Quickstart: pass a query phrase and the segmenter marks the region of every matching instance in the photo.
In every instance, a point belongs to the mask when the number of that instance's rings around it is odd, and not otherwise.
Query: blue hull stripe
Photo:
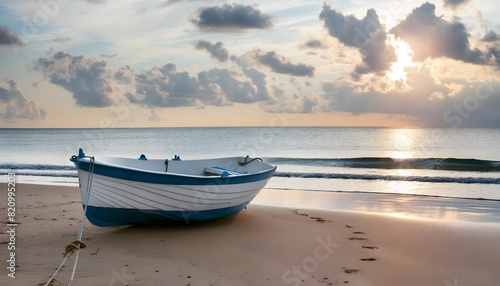
[[[117,167],[100,164],[97,161],[94,166],[94,174],[97,174],[114,178],[132,181],[157,184],[184,185],[219,185],[238,184],[254,182],[268,179],[272,177],[277,167],[272,168],[265,172],[253,174],[252,173],[230,177],[199,177],[186,175],[152,172],[148,172],[140,170]],[[89,171],[89,162],[79,158],[70,159],[78,169],[85,171]]]
[[[188,223],[198,221],[213,219],[229,215],[235,214],[242,210],[247,206],[249,202],[245,202],[245,203],[235,206],[225,208],[201,211],[174,211],[152,210],[145,210],[121,208],[115,208],[88,206],[86,213],[87,218],[92,224],[103,227],[121,226],[125,225],[140,224],[154,224],[177,223]]]

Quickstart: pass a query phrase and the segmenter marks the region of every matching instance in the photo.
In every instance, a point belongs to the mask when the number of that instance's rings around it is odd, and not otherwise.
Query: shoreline
[[[495,223],[500,222],[500,199],[465,197],[442,196],[421,194],[362,191],[315,190],[280,188],[264,188],[251,203],[269,206],[278,206],[316,209],[323,210],[336,210],[375,213],[421,218],[443,220],[441,219],[463,221],[477,223]],[[18,184],[27,185],[36,187],[40,186],[49,187],[78,188],[78,183],[30,182],[18,182]],[[1,187],[6,183],[0,183],[0,188]]]
[[[250,203],[273,206],[304,208],[324,210],[336,210],[378,214],[423,219],[428,219],[477,223],[500,223],[500,201],[491,199],[460,198],[407,194],[368,192],[311,191],[305,190],[277,190],[265,189]]]
[[[86,221],[82,240],[88,247],[81,250],[73,285],[166,285],[251,285],[497,285],[500,281],[497,267],[500,263],[500,223],[478,223],[444,219],[429,219],[350,210],[326,210],[282,205],[298,198],[292,192],[285,201],[283,193],[263,190],[247,209],[234,216],[183,226],[135,226],[112,228],[99,228]],[[12,285],[35,285],[45,283],[61,262],[64,247],[76,238],[82,215],[79,190],[75,187],[44,185],[18,184],[16,188],[17,209],[16,250],[16,279],[9,278],[3,269],[0,273]],[[67,285],[75,258],[72,254],[52,285]],[[358,194],[343,196],[327,193],[313,200],[309,194],[306,199],[314,202],[325,201],[326,197],[339,200],[341,204],[356,197],[360,204],[364,203]],[[4,222],[0,236],[0,247],[7,249],[7,226]],[[0,207],[0,221],[6,222],[7,215],[5,205]],[[0,184],[0,196],[6,196],[7,184]],[[268,205],[275,202],[269,199],[281,199],[282,206]],[[267,200],[268,206],[261,203]]]
[[[493,198],[473,197],[462,197],[431,195],[427,194],[405,193],[375,192],[377,191],[354,191],[346,190],[348,191],[336,190],[327,190],[319,189],[315,190],[311,189],[287,188],[270,188],[266,187],[262,190],[279,191],[289,191],[312,192],[346,194],[358,194],[362,195],[364,194],[387,195],[417,197],[434,198],[438,199],[442,198],[446,199],[469,200],[485,201],[489,201],[500,202],[500,199]],[[22,184],[38,186],[47,186],[78,187],[78,182],[43,181],[23,181],[18,184]],[[1,185],[6,183],[0,183]]]

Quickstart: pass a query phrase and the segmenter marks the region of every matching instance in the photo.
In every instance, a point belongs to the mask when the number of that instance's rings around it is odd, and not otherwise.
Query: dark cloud
[[[456,8],[460,6],[464,5],[469,2],[471,1],[469,0],[443,0],[444,2],[444,6],[447,7]]]
[[[305,43],[306,48],[307,47],[312,48],[323,48],[323,43],[321,41],[317,40],[310,40]]]
[[[14,80],[9,79],[4,82],[8,84],[5,88],[0,85],[0,103],[6,103],[7,107],[3,113],[0,113],[3,118],[10,122],[14,122],[19,119],[34,120],[43,120],[47,117],[47,113],[45,109],[37,106],[37,104],[33,101],[28,100],[24,95],[20,87],[20,84]]]
[[[500,35],[498,34],[494,31],[489,31],[481,40],[484,42],[491,43],[491,46],[487,48],[487,53],[486,51],[487,58],[493,62],[497,67],[497,69],[500,69],[500,44],[496,42],[500,42]]]
[[[74,56],[66,52],[60,51],[49,56],[35,60],[33,64],[33,69],[44,74],[52,83],[62,87],[72,93],[73,97],[79,106],[94,107],[101,107],[110,106],[117,103],[110,97],[117,92],[119,83],[135,88],[134,92],[127,92],[123,95],[129,102],[149,107],[174,107],[211,105],[220,106],[235,103],[250,103],[266,101],[272,99],[267,88],[266,75],[259,71],[242,63],[239,70],[216,69],[216,68],[201,72],[196,75],[191,75],[187,72],[178,70],[176,64],[170,63],[160,66],[156,66],[137,73],[128,66],[117,69],[108,68],[105,61],[85,58],[81,56]]]
[[[129,67],[131,66],[126,66],[119,69],[119,70],[114,73],[114,77],[117,82],[123,84],[129,84],[134,82],[135,80],[135,75],[134,71]]]
[[[255,91],[252,96],[253,100],[253,102],[257,102],[270,100],[271,98],[267,89],[266,75],[258,70],[250,67],[251,68],[243,68],[243,72],[245,76],[247,76],[255,87]]]
[[[493,42],[500,41],[500,35],[493,31],[489,31],[481,40],[485,42]]]
[[[272,27],[272,17],[269,15],[264,13],[252,6],[239,4],[233,3],[235,4],[225,4],[221,6],[206,7],[198,9],[192,17],[190,21],[198,28],[203,31],[215,32],[226,31],[239,31],[249,29],[263,29]]]
[[[486,64],[487,60],[484,53],[477,49],[471,49],[469,43],[469,36],[463,23],[459,22],[449,22],[440,17],[436,16],[435,9],[435,5],[427,2],[415,9],[401,22],[391,30],[396,36],[401,38],[409,44],[414,52],[414,59],[418,60],[422,60],[428,57],[445,57],[470,63],[479,64]]]
[[[194,42],[195,48],[199,50],[203,50],[207,51],[210,55],[210,56],[214,58],[220,62],[224,62],[228,60],[229,56],[229,54],[228,50],[224,47],[223,48],[223,43],[219,41],[214,44],[210,43],[209,41],[203,40],[199,40]]]
[[[177,72],[177,68],[175,64],[169,63],[161,67],[154,67],[135,76],[136,90],[134,94],[128,92],[125,96],[130,102],[151,107],[172,107],[191,106],[196,105],[198,99],[201,99],[203,95],[201,92],[200,85],[195,77],[191,77],[187,72]]]
[[[278,98],[282,98],[284,96],[285,92],[281,87],[274,85],[272,85],[273,95]]]
[[[24,43],[21,38],[7,27],[0,26],[0,46],[5,46],[20,47],[24,45]]]
[[[330,5],[324,4],[322,11],[319,16],[331,36],[337,39],[346,46],[358,49],[362,56],[363,65],[356,65],[353,75],[356,79],[362,74],[384,72],[390,69],[391,65],[396,59],[394,48],[386,43],[387,38],[387,34],[384,26],[380,23],[378,15],[374,9],[368,10],[366,16],[360,20],[352,15],[346,16],[332,8]]]
[[[355,115],[368,114],[397,115],[411,119],[413,124],[431,127],[500,127],[500,85],[496,83],[469,82],[464,80],[447,81],[462,85],[462,89],[454,90],[447,85],[435,83],[434,77],[427,70],[423,69],[421,71],[408,74],[408,83],[412,90],[405,94],[396,91],[382,92],[373,90],[360,92],[358,87],[347,84],[323,83],[324,97],[329,103],[325,111],[338,111],[347,112]]]
[[[240,80],[233,76],[229,70],[225,69],[214,68],[207,71],[201,72],[197,76],[207,93],[218,94],[221,98],[225,98],[220,102],[250,103],[264,101],[269,99],[269,95],[265,83],[265,75],[257,70],[253,69],[244,70],[245,74],[250,77],[251,81],[245,80]]]
[[[308,97],[304,97],[302,101],[303,103],[301,113],[312,113],[313,111],[313,107],[316,106],[317,102],[314,100]]]
[[[75,56],[62,51],[60,51],[47,58],[40,58],[34,61],[34,70],[39,71],[49,78],[50,82],[60,86],[72,93],[73,98],[76,100],[77,105],[87,107],[104,107],[112,105],[113,101],[110,96],[114,90],[110,72],[105,61],[99,61],[92,59],[88,59],[83,56]]]
[[[272,51],[266,53],[260,50],[256,50],[252,56],[261,64],[271,68],[274,72],[282,74],[288,74],[294,76],[306,76],[310,77],[314,76],[314,72],[315,68],[313,66],[301,63],[295,64],[291,62],[286,58],[280,55],[276,54],[276,52]]]
[[[226,69],[213,68],[207,71],[200,72],[196,77],[190,75],[186,72],[178,72],[177,67],[173,64],[169,63],[161,67],[154,67],[135,76],[135,81],[136,89],[135,93],[128,93],[124,96],[132,103],[143,105],[150,107],[171,107],[194,106],[212,105],[217,106],[227,105],[233,103],[251,103],[265,101],[270,99],[266,84],[265,74],[253,68],[242,68],[244,80],[237,79],[236,75],[232,72]]]
[[[492,47],[488,48],[488,52],[487,54],[489,59],[491,59],[496,65],[498,70],[499,68],[500,70],[500,47],[496,46],[497,47]]]

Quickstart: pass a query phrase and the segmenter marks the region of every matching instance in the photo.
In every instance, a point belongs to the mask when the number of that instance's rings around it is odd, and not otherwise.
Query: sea
[[[479,200],[500,200],[500,129],[478,129],[456,128],[440,129],[428,128],[323,127],[206,127],[200,128],[120,128],[72,129],[0,129],[0,182],[6,182],[8,173],[15,173],[18,182],[38,184],[65,185],[79,185],[76,170],[68,159],[82,148],[88,156],[116,156],[137,158],[143,153],[149,158],[171,159],[177,154],[183,160],[230,156],[243,156],[258,157],[270,164],[277,166],[277,172],[265,188],[285,191],[300,190],[316,192],[373,193],[472,199]]]

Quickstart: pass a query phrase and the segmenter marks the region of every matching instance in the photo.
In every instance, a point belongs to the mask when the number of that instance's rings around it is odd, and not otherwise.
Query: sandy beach
[[[99,228],[86,221],[83,239],[87,247],[81,250],[73,285],[310,285],[397,285],[492,286],[500,285],[500,223],[485,223],[456,220],[421,218],[414,216],[400,216],[374,212],[331,210],[277,206],[263,203],[263,199],[273,191],[264,190],[261,198],[237,215],[213,221],[183,226],[135,226],[115,228]],[[16,201],[15,278],[8,277],[9,232],[6,202],[7,184],[0,184],[2,199],[0,214],[3,223],[0,235],[0,245],[3,263],[1,285],[44,285],[61,262],[65,246],[76,238],[82,215],[79,193],[77,187],[21,184],[16,185]],[[67,285],[76,255],[72,255],[51,285]],[[328,200],[328,194],[323,193],[319,199]],[[308,196],[313,200],[317,194],[309,192]]]

